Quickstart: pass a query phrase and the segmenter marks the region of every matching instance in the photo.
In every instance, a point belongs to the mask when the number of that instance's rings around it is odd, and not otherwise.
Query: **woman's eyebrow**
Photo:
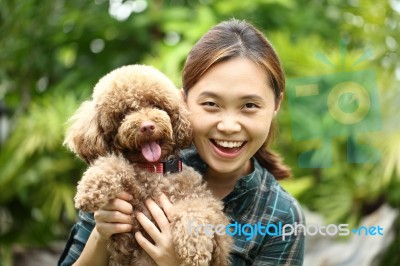
[[[264,98],[256,94],[252,94],[250,95],[246,95],[240,98],[243,100],[249,100],[260,101],[264,101]]]
[[[200,96],[198,97],[208,97],[219,98],[221,97],[217,94],[213,92],[209,91],[204,91],[198,95]]]
[[[242,100],[251,100],[260,101],[264,101],[264,98],[256,94],[248,94],[250,95],[245,95],[239,98]],[[222,97],[213,92],[209,91],[204,91],[198,95],[200,96],[198,97],[209,97],[216,98],[220,98]]]

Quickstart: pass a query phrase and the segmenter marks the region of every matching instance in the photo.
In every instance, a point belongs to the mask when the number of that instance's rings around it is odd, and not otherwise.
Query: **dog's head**
[[[176,155],[180,149],[188,147],[192,140],[192,133],[187,110],[179,95],[177,88],[164,74],[152,67],[143,65],[130,65],[116,69],[99,80],[93,91],[92,100],[84,102],[74,115],[69,120],[70,125],[68,129],[64,143],[68,147],[89,164],[99,157],[113,152],[122,155],[132,162],[154,162],[167,159],[171,155]]]

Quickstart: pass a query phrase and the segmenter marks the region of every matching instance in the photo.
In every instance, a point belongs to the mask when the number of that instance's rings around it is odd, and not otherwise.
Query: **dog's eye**
[[[121,113],[121,118],[122,118],[133,112],[134,112],[134,110],[130,108],[129,109],[125,109],[123,113],[122,115]]]

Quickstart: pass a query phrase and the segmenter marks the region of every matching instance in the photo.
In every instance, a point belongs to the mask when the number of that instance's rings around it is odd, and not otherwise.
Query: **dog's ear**
[[[94,102],[92,101],[85,101],[79,108],[71,118],[67,122],[69,126],[66,133],[65,139],[63,144],[87,163],[89,164],[94,161],[97,157],[106,155],[109,148],[104,138],[101,128],[99,127],[97,114]]]
[[[192,142],[192,137],[193,139],[191,124],[189,120],[189,112],[185,104],[181,103],[179,107],[179,111],[173,115],[172,123],[175,136],[175,140],[177,145],[181,150],[190,146]]]

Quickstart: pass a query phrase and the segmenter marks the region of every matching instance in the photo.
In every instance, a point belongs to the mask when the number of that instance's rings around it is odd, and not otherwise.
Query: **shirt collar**
[[[206,163],[204,162],[198,153],[197,150],[193,144],[190,148],[186,149],[180,151],[180,156],[182,159],[183,163],[184,163],[189,166],[192,167],[201,174],[204,175],[206,171],[207,167]]]

